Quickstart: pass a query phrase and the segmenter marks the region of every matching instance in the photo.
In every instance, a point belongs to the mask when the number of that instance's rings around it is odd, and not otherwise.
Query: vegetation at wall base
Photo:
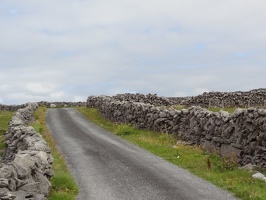
[[[36,131],[36,132],[40,133],[48,144],[51,149],[52,155],[54,159],[53,168],[55,174],[51,180],[52,188],[50,194],[49,200],[75,200],[78,193],[78,187],[71,174],[67,168],[65,161],[63,157],[58,151],[56,147],[56,145],[47,127],[46,126],[46,107],[41,106],[37,109],[34,114],[35,118],[35,122],[32,125]]]
[[[2,154],[2,152],[5,147],[5,144],[3,143],[5,138],[4,139],[4,134],[5,134],[8,128],[8,123],[11,119],[14,113],[12,112],[5,111],[1,111],[0,114],[0,157]]]
[[[135,144],[172,163],[183,168],[204,179],[232,193],[236,196],[244,200],[266,200],[266,185],[264,181],[259,180],[252,178],[252,174],[246,170],[241,170],[237,164],[234,159],[222,158],[215,154],[211,154],[199,147],[186,145],[181,142],[177,143],[177,139],[174,135],[146,130],[139,130],[127,124],[120,124],[114,123],[102,117],[97,109],[93,108],[75,108],[80,112],[89,119],[89,120],[107,130]]]

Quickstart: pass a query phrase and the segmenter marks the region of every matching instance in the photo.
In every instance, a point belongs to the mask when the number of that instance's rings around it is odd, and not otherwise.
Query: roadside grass
[[[35,120],[35,121],[32,125],[36,131],[36,132],[40,133],[48,144],[48,145],[51,149],[51,152],[54,159],[53,168],[55,174],[54,175],[51,180],[52,188],[50,194],[49,200],[75,200],[78,193],[78,187],[75,181],[66,166],[65,161],[63,157],[58,151],[56,147],[55,141],[53,139],[46,125],[46,107],[42,106],[37,109],[34,114]]]
[[[8,128],[8,124],[12,117],[14,113],[15,112],[1,111],[0,114],[0,156],[2,155],[3,151],[4,147],[5,149],[5,144],[3,143],[5,139],[4,136],[4,135],[6,132]]]
[[[107,130],[133,143],[170,162],[185,169],[202,178],[234,194],[235,196],[244,200],[266,200],[266,185],[264,181],[259,180],[252,178],[252,174],[246,170],[240,170],[238,165],[233,159],[225,158],[221,158],[217,155],[208,153],[203,148],[176,143],[177,139],[174,135],[146,130],[139,130],[127,124],[117,124],[103,118],[97,109],[93,108],[86,108],[75,108],[80,112],[89,119],[89,120]]]

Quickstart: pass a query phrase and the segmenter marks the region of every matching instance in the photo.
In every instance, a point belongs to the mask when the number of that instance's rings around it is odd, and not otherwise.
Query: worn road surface
[[[196,177],[185,170],[179,168],[153,155],[148,152],[125,141],[88,121],[85,117],[74,109],[66,108],[59,109],[48,109],[47,124],[57,144],[59,149],[64,155],[71,171],[80,188],[80,192],[78,198],[80,200],[231,200],[236,199],[226,192],[201,179]]]

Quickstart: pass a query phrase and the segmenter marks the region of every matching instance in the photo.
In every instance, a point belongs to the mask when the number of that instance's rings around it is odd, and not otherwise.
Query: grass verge
[[[188,170],[194,174],[232,193],[236,196],[244,200],[266,200],[266,185],[264,181],[251,178],[251,173],[245,170],[240,170],[235,162],[230,161],[229,159],[221,158],[214,154],[209,154],[203,149],[193,146],[188,146],[181,144],[176,144],[176,139],[171,135],[145,130],[138,130],[131,126],[124,124],[117,124],[103,118],[100,114],[97,109],[91,108],[78,108],[76,109],[94,123],[119,136],[135,144],[172,163]]]
[[[4,147],[5,149],[5,144],[3,143],[5,138],[4,139],[4,134],[5,134],[8,128],[8,123],[11,119],[14,113],[15,112],[1,111],[0,114],[0,155],[1,157]]]
[[[32,125],[36,131],[36,132],[40,133],[48,144],[51,149],[52,155],[54,159],[53,168],[55,174],[51,180],[52,188],[50,194],[49,200],[75,200],[78,193],[78,187],[72,176],[66,166],[65,161],[63,157],[58,151],[56,147],[55,143],[47,127],[46,126],[46,107],[40,107],[35,111],[34,115],[35,117],[35,121]]]

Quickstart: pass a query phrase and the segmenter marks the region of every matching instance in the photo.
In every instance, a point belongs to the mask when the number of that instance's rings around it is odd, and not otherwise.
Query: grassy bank
[[[1,111],[0,114],[0,155],[2,155],[2,152],[5,147],[5,144],[3,143],[4,139],[4,135],[8,128],[8,123],[11,119],[14,113],[13,112]]]
[[[72,176],[66,166],[65,161],[63,157],[58,151],[56,148],[55,142],[54,141],[46,126],[46,108],[44,107],[40,107],[34,113],[35,117],[35,121],[33,125],[31,125],[35,128],[36,132],[40,133],[48,144],[51,149],[53,158],[54,158],[53,169],[55,173],[54,177],[51,180],[52,185],[52,189],[50,195],[49,200],[74,200],[76,197],[78,193],[78,187]]]
[[[176,144],[176,139],[171,135],[145,130],[139,130],[125,124],[119,124],[113,123],[101,117],[97,109],[89,108],[78,108],[76,109],[86,116],[89,120],[115,134],[149,151],[158,156],[159,156],[172,163],[188,170],[194,174],[211,182],[219,187],[227,190],[244,200],[262,200],[266,199],[266,185],[263,181],[251,178],[252,174],[245,170],[240,170],[235,162],[221,158],[216,155],[207,153],[205,150],[194,146],[188,146],[181,144]]]

